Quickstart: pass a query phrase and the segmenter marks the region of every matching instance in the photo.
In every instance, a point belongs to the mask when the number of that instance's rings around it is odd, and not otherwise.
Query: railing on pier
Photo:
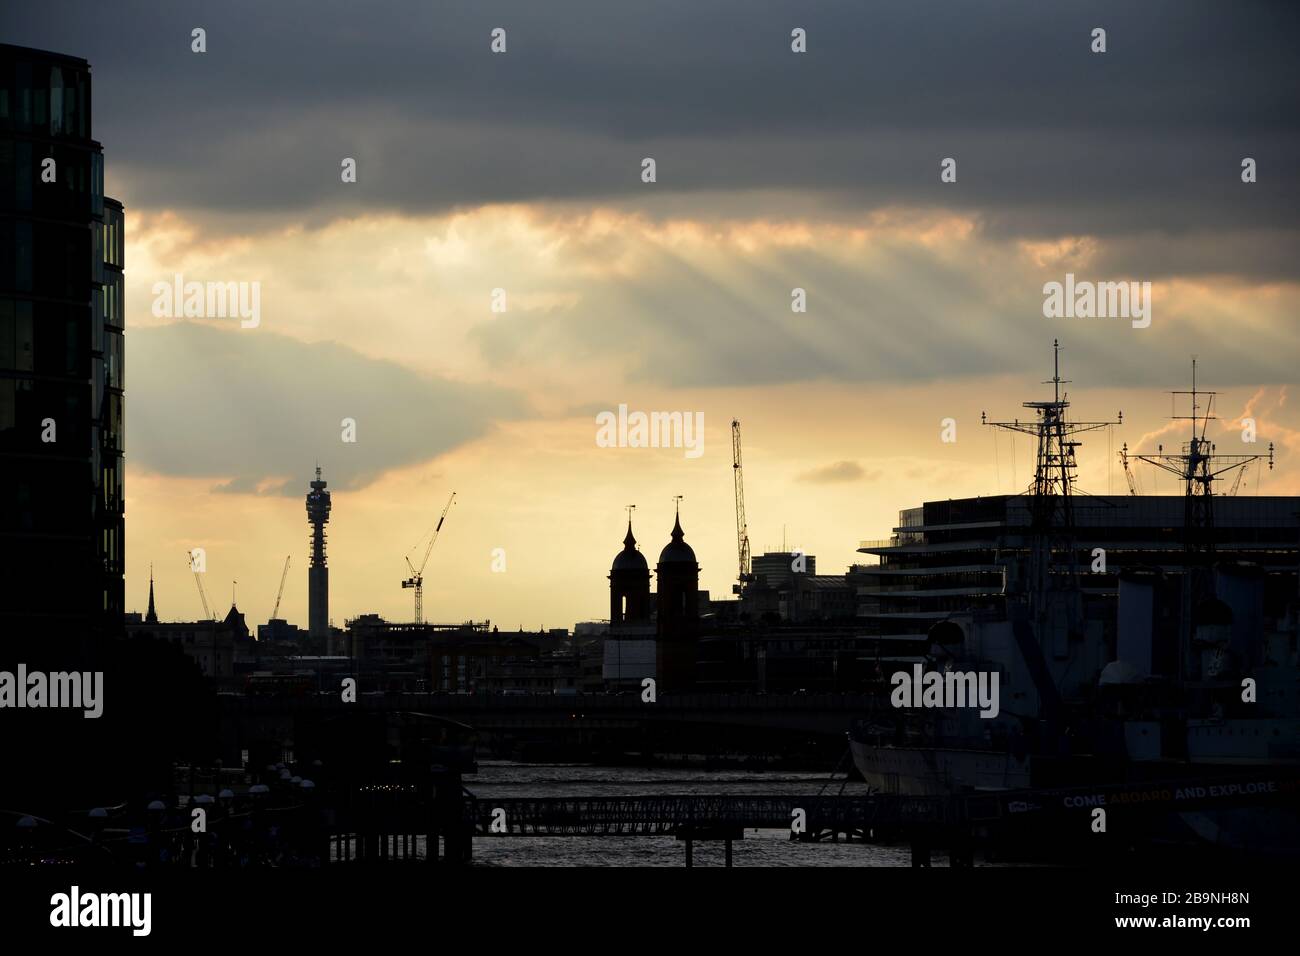
[[[706,794],[484,798],[453,785],[429,786],[389,783],[304,790],[281,781],[260,794],[243,793],[207,803],[206,831],[194,833],[191,803],[147,810],[116,807],[94,818],[57,821],[0,808],[0,866],[75,863],[145,867],[321,866],[330,864],[469,863],[474,836],[676,836],[683,839],[738,838],[743,829],[787,830],[805,840],[848,837],[905,839],[911,841],[917,858],[928,862],[929,847],[947,841],[960,860],[969,860],[970,838],[977,828],[993,827],[1004,833],[1089,834],[1088,817],[1094,807],[1107,807],[1139,834],[1153,816],[1192,810],[1278,805],[1294,807],[1300,802],[1300,775],[1274,768],[1244,774],[1206,776],[1189,780],[1157,780],[1119,785],[979,793],[954,796],[772,794],[754,795]]]
[[[865,796],[772,795],[747,796],[694,794],[658,796],[476,799],[465,802],[466,822],[481,836],[539,836],[662,835],[703,828],[730,828],[790,829],[800,810],[805,833],[859,833],[878,828],[945,824],[949,816],[949,801],[940,798],[887,795]]]

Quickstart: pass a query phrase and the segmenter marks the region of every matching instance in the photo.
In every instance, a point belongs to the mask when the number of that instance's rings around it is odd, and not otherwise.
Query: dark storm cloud
[[[311,462],[319,461],[332,487],[348,489],[362,487],[389,469],[424,461],[488,432],[491,422],[520,415],[521,403],[509,393],[489,386],[460,384],[422,376],[394,363],[372,359],[337,344],[309,344],[262,330],[220,329],[191,322],[131,331],[129,455],[139,466],[171,475],[195,477],[228,476],[215,490],[298,494]],[[356,420],[356,443],[342,441],[344,417]]]
[[[1290,4],[1190,2],[1051,4],[1034,0],[1006,3],[752,3],[745,0],[659,0],[646,4],[518,0],[498,3],[158,3],[52,1],[5,11],[7,39],[87,57],[95,67],[95,133],[105,142],[111,179],[132,203],[235,214],[284,213],[309,221],[379,208],[414,213],[491,201],[563,199],[643,202],[673,195],[751,190],[806,190],[827,195],[842,213],[894,204],[940,204],[976,212],[993,235],[1125,234],[1267,227],[1287,230],[1282,241],[1292,263],[1300,165],[1294,45],[1300,16]],[[343,156],[359,159],[360,183],[344,187],[338,177]],[[1247,154],[1259,160],[1260,182],[1241,185],[1238,164]],[[809,54],[792,55],[788,37],[794,25],[808,29]],[[642,185],[638,163],[647,154],[658,160],[659,183]],[[497,25],[508,29],[508,53],[491,55],[488,32]],[[1095,25],[1108,29],[1108,53],[1092,55],[1088,36]],[[939,159],[958,158],[958,183],[939,184]],[[189,52],[189,31],[206,27],[209,53]]]

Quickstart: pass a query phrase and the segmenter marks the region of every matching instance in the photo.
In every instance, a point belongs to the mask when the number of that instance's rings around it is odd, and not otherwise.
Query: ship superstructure
[[[1074,493],[1075,434],[1119,423],[1069,423],[1057,352],[1051,400],[1025,404],[1036,412],[1034,422],[989,423],[1034,435],[1039,445],[1034,480],[1025,494],[929,503],[903,513],[890,541],[864,542],[860,550],[880,556],[879,566],[860,569],[859,616],[878,640],[879,705],[850,734],[855,762],[867,782],[884,791],[932,795],[1211,776],[1247,766],[1300,765],[1300,706],[1296,650],[1300,498],[1215,495],[1213,481],[1229,470],[1272,458],[1268,455],[1217,456],[1205,433],[1211,402],[1192,387],[1192,441],[1177,455],[1125,455],[1126,467],[1137,459],[1180,469],[1185,496],[1092,496]],[[893,674],[916,665],[947,673],[998,673],[1001,698],[996,718],[984,718],[973,708],[891,706],[888,683]],[[1247,838],[1243,821],[1200,817],[1193,828],[1222,842]],[[1282,843],[1300,844],[1300,827],[1293,807],[1278,819],[1261,813],[1247,819],[1251,828],[1266,818]]]

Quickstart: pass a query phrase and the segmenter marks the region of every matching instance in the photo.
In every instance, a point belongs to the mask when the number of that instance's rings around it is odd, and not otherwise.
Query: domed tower
[[[609,618],[611,629],[625,624],[648,623],[650,619],[650,575],[647,562],[643,554],[637,549],[629,518],[628,528],[623,550],[616,555],[608,576],[610,583],[610,613]]]
[[[678,513],[670,541],[661,552],[656,569],[657,583],[657,636],[659,640],[693,640],[697,634],[699,612],[698,603],[699,568],[693,548],[685,542]]]
[[[660,692],[685,692],[693,687],[696,664],[699,615],[698,598],[699,567],[694,551],[685,541],[678,514],[669,544],[662,549],[657,566],[656,669]]]

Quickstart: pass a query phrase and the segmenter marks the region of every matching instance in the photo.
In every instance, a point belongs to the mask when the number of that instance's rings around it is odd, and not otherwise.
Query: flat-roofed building
[[[931,502],[900,512],[899,524],[888,539],[860,542],[859,552],[879,557],[879,565],[856,565],[852,576],[857,584],[857,614],[872,634],[924,637],[932,625],[956,613],[974,612],[1002,613],[1007,592],[1024,591],[1030,552],[1033,546],[1031,497],[1016,495]],[[1115,626],[1121,574],[1148,569],[1177,578],[1185,563],[1184,520],[1186,502],[1182,496],[1074,496],[1075,559],[1085,618],[1101,622],[1108,632]],[[1300,497],[1231,495],[1215,496],[1213,537],[1216,564],[1257,566],[1262,576],[1263,616],[1280,619],[1297,596],[1297,567],[1300,557]],[[1062,553],[1053,565],[1053,574],[1065,574],[1068,563]]]
[[[124,587],[123,478],[123,207],[103,194],[103,153],[92,133],[91,67],[84,59],[0,43],[0,579],[5,580],[6,598],[0,608],[0,630],[85,637],[121,631]]]

